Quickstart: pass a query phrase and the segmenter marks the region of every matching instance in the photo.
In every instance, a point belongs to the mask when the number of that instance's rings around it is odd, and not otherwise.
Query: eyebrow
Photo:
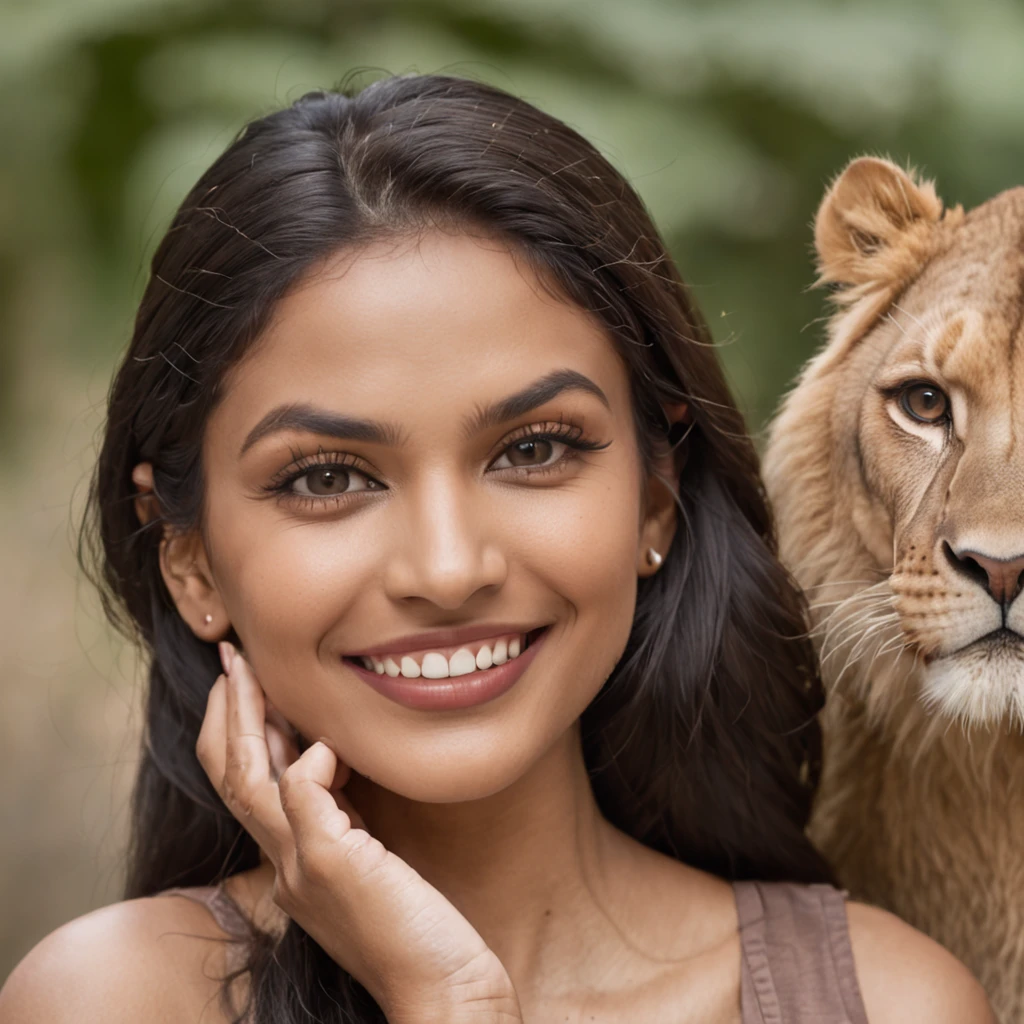
[[[569,391],[588,393],[598,398],[606,408],[611,409],[608,398],[599,386],[581,373],[568,369],[561,369],[550,373],[519,391],[494,403],[478,408],[465,424],[464,432],[467,437],[521,416]]]
[[[345,440],[355,440],[378,444],[398,446],[399,434],[392,425],[372,420],[355,418],[320,409],[305,403],[294,403],[277,407],[262,418],[247,436],[239,452],[239,459],[259,441],[273,434],[290,430],[322,435]]]
[[[276,407],[263,417],[248,434],[239,452],[239,459],[259,441],[273,434],[290,430],[395,447],[400,444],[401,432],[395,425],[370,419],[361,419],[330,412],[305,403],[294,403]],[[611,406],[603,390],[586,376],[574,370],[564,369],[553,371],[517,392],[496,402],[477,408],[464,425],[464,434],[469,436],[521,416],[569,391],[588,393],[596,397],[610,410]]]

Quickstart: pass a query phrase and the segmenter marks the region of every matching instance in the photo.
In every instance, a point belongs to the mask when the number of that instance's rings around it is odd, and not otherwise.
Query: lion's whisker
[[[823,620],[816,632],[823,634],[823,646],[828,644],[834,635],[841,635],[847,633],[849,629],[876,615],[889,615],[894,613],[875,601],[864,608],[857,610],[856,609],[845,615],[837,616],[838,609]]]
[[[858,640],[850,652],[846,661],[836,679],[834,685],[840,682],[848,669],[858,661],[865,646],[881,634],[879,647],[883,646],[888,642],[885,636],[887,629],[899,623],[893,623],[891,616],[888,622],[881,622]],[[877,650],[868,665],[868,670],[878,656]]]
[[[827,633],[822,646],[823,655],[820,660],[823,670],[836,653],[850,646],[846,662],[837,679],[841,678],[852,660],[858,658],[860,654],[873,639],[881,634],[883,644],[888,638],[888,632],[893,628],[899,628],[899,619],[895,612],[890,609],[881,609],[874,607],[867,612],[854,617],[852,621],[845,620]]]
[[[891,618],[887,616],[880,616],[864,623],[857,624],[858,628],[847,630],[842,640],[838,640],[832,645],[830,650],[819,660],[823,669],[835,654],[851,644],[853,644],[851,655],[855,656],[861,644],[880,630],[892,625]]]
[[[866,580],[862,579],[834,580],[825,581],[815,584],[811,584],[802,588],[806,592],[828,586],[834,586],[857,585],[872,588],[880,586],[888,583],[888,578],[880,580]]]

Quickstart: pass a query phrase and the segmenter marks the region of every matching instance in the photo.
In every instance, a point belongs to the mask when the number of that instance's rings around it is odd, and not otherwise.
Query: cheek
[[[521,495],[494,507],[494,520],[511,567],[521,567],[581,615],[615,602],[635,583],[640,522],[640,489],[634,453],[621,452],[616,459],[609,458],[589,467],[579,479],[560,486]]]
[[[886,409],[875,409],[865,416],[860,432],[859,442],[862,473],[868,488],[884,505],[894,526],[906,523],[919,510],[930,484],[943,460],[943,453],[926,440],[903,430],[895,424]]]
[[[313,672],[322,637],[346,617],[364,589],[370,571],[371,547],[364,543],[352,543],[341,533],[321,524],[269,523],[267,514],[248,516],[243,513],[225,516],[219,524],[211,514],[209,527],[212,546],[218,556],[214,571],[231,621],[249,659],[268,692],[292,702],[292,691],[304,692],[304,688],[294,686],[295,672]]]
[[[517,561],[538,584],[537,591],[558,596],[562,610],[559,624],[564,633],[564,661],[560,667],[559,702],[562,708],[581,713],[611,672],[628,639],[635,611],[640,510],[638,485],[630,488],[623,483],[634,478],[635,471],[631,463],[609,467],[578,491],[569,488],[558,496],[558,507],[531,517],[534,543],[518,552]]]

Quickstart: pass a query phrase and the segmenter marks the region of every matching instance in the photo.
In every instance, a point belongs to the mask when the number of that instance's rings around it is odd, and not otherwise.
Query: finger
[[[348,796],[341,790],[330,792],[335,802],[337,807],[346,814],[347,814],[353,827],[361,829],[366,829],[365,822],[359,813],[355,809]]]
[[[362,817],[358,813],[343,790],[350,780],[352,773],[351,767],[346,764],[335,752],[336,766],[333,778],[328,789],[334,797],[338,807],[350,816],[354,825],[359,828],[365,828]],[[320,742],[326,745],[333,753],[334,747],[327,739],[322,737]]]
[[[264,693],[251,668],[242,656],[236,653],[231,661],[228,676],[229,685],[227,689],[227,716],[228,738],[250,738],[264,742],[252,744],[252,759],[256,769],[268,766],[265,739],[266,710]]]
[[[284,772],[300,755],[297,745],[272,722],[268,716],[265,730],[270,759],[271,773],[276,782]]]
[[[233,798],[225,786],[228,760],[227,749],[227,704],[229,681],[226,676],[220,675],[208,694],[207,708],[197,741],[196,749],[197,757],[222,801],[243,825],[265,853],[270,857],[275,845],[273,838],[260,827],[259,821],[245,818],[235,809]]]
[[[267,744],[269,752],[272,778],[277,781],[290,764],[297,760],[301,753],[298,744],[298,732],[275,706],[269,697],[264,693]]]
[[[283,774],[280,781],[281,800],[288,821],[294,835],[300,859],[323,846],[325,842],[334,843],[343,840],[353,825],[352,817],[338,806],[335,796],[328,789],[335,775],[337,757],[322,741],[312,744]]]
[[[224,771],[224,761],[227,677],[222,674],[215,681],[208,694],[206,709],[196,744],[196,755],[202,767],[219,793]]]
[[[265,698],[266,716],[266,724],[265,729],[273,776],[277,780],[286,768],[302,754],[297,742],[298,736],[297,732],[278,710],[274,707],[269,698]]]
[[[266,739],[263,693],[254,673],[241,656],[236,655],[231,662],[231,670],[225,686],[226,722],[224,779],[222,796],[230,809],[275,862],[283,846],[290,841],[290,830],[281,804],[279,791],[270,771],[270,755]]]

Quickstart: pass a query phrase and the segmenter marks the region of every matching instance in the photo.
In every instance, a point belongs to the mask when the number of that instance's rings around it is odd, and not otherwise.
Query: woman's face
[[[439,803],[488,796],[518,779],[570,728],[612,671],[628,639],[647,546],[665,551],[675,524],[670,499],[648,501],[634,431],[627,373],[610,340],[585,312],[546,293],[529,266],[494,240],[433,232],[344,254],[286,296],[257,347],[232,371],[205,433],[205,557],[217,607],[234,627],[266,692],[284,716],[310,741],[323,736],[357,772],[408,798]],[[513,659],[515,636],[526,649]]]

